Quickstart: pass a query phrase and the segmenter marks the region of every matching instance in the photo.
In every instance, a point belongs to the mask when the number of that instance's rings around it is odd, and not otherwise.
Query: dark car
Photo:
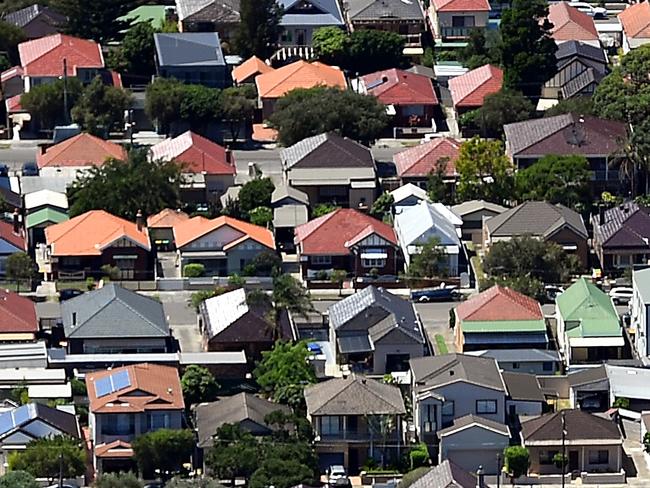
[[[36,163],[34,162],[25,162],[22,166],[22,176],[38,176],[39,174],[39,169]]]
[[[0,177],[8,177],[9,175],[9,168],[7,164],[0,163]]]
[[[454,286],[447,286],[443,287],[411,291],[411,300],[417,302],[446,301],[452,301],[458,298],[459,294],[458,288]]]
[[[64,289],[60,290],[59,295],[59,300],[61,301],[65,301],[78,296],[84,293],[84,292],[78,289],[70,288],[72,289]]]

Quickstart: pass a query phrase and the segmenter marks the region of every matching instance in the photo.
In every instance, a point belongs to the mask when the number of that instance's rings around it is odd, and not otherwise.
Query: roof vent
[[[173,389],[170,387],[169,386],[167,390],[168,394],[172,395],[171,394],[173,393]]]

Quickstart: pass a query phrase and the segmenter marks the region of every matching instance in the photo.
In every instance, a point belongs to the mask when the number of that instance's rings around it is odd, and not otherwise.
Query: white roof
[[[423,189],[411,183],[408,183],[390,192],[394,199],[395,204],[398,204],[402,201],[412,196],[417,198],[420,200],[428,200],[427,192]]]
[[[72,389],[70,383],[59,385],[51,385],[47,384],[43,385],[30,385],[28,388],[28,395],[30,399],[41,399],[64,398],[72,398]]]
[[[650,390],[647,386],[650,381],[650,369],[639,368],[620,366],[605,365],[612,395],[616,397],[623,397],[633,399],[650,399]]]
[[[433,205],[423,200],[419,205],[408,207],[401,207],[402,211],[395,216],[395,226],[400,244],[404,248],[413,245],[424,245],[431,237],[439,237],[441,246],[456,246],[460,247],[460,241],[454,224]]]
[[[45,206],[52,206],[64,209],[68,209],[68,202],[66,194],[46,189],[36,191],[25,195],[25,209],[27,210],[38,207]]]
[[[431,204],[436,211],[442,215],[452,224],[457,227],[462,227],[463,223],[462,219],[447,206],[439,202]]]
[[[61,384],[65,383],[66,377],[65,369],[28,368],[4,368],[0,370],[0,383],[14,385],[23,382],[32,382],[37,384],[44,383],[57,383]]]
[[[204,325],[208,330],[208,336],[213,337],[221,332],[249,311],[244,288],[240,288],[209,299],[204,302],[205,310],[208,316],[208,323]]]

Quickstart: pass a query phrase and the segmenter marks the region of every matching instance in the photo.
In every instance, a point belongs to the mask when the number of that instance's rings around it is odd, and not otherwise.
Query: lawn
[[[448,352],[448,348],[445,341],[444,337],[440,334],[436,334],[434,338],[435,338],[436,348],[439,355],[447,354]]]

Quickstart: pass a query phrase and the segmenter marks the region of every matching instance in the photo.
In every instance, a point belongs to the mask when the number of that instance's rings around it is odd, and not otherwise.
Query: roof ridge
[[[84,322],[77,325],[73,325],[74,329],[68,335],[67,333],[68,337],[71,337],[76,334],[79,330],[83,329],[84,325],[88,322],[87,321],[86,319]],[[92,317],[96,316],[105,309],[107,308],[111,301],[112,300],[107,300],[105,303],[98,308],[96,308],[92,316]],[[104,288],[100,288],[98,291],[103,289]]]
[[[296,65],[295,69],[291,70],[286,70],[288,74],[281,79],[269,89],[265,90],[267,93],[272,91],[285,82],[289,77],[294,75],[305,67],[305,64],[309,64],[308,62],[301,59],[292,64],[285,66],[288,67],[294,65]],[[279,69],[268,73],[276,73],[283,68],[279,68]],[[260,75],[264,77],[264,74]]]
[[[59,43],[54,45],[49,49],[45,51],[37,57],[34,58],[29,61],[28,65],[33,63],[39,60],[62,44],[63,34],[61,33],[56,33],[39,39],[27,40],[24,44],[36,41],[36,42],[52,37],[58,37]],[[27,66],[24,67],[27,68]]]
[[[118,289],[118,285],[113,285],[113,292],[116,300],[121,303],[134,313],[145,321],[150,327],[154,329],[158,332],[162,332],[160,328],[153,322],[147,317],[134,308],[122,298],[118,294],[116,290]],[[153,302],[159,303],[151,298],[144,295],[136,294],[145,298]],[[124,287],[119,287],[121,289],[127,291]]]

